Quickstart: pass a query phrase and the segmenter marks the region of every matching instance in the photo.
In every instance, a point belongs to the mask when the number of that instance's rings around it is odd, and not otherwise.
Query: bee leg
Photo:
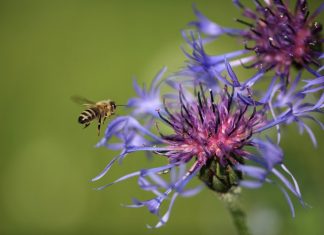
[[[88,127],[90,125],[90,121],[89,123],[85,123],[85,124],[84,128]]]
[[[100,135],[101,121],[101,116],[99,116],[98,123],[98,137]]]
[[[106,115],[103,120],[103,124],[104,124],[107,117]]]

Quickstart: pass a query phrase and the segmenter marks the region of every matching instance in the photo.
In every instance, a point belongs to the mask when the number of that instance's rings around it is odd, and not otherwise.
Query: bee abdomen
[[[88,109],[83,111],[79,116],[78,121],[81,125],[82,124],[88,123],[97,117],[98,113],[99,113],[97,108],[88,108]]]

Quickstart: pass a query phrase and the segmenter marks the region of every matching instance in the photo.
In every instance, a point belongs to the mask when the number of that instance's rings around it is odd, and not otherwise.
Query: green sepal
[[[201,168],[199,175],[199,179],[203,181],[211,190],[221,193],[225,193],[229,191],[233,186],[238,186],[239,180],[242,179],[242,174],[238,171],[233,169],[233,167],[229,164],[225,166],[222,166],[217,160],[213,159],[212,159],[208,161],[206,165]]]

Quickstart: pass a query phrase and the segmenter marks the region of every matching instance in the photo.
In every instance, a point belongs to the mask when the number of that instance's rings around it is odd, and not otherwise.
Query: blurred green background
[[[116,153],[93,147],[98,140],[95,124],[84,130],[75,122],[82,108],[71,102],[70,96],[77,94],[96,100],[113,97],[118,103],[126,103],[128,98],[134,96],[131,80],[135,74],[141,83],[150,80],[163,65],[169,66],[168,75],[181,66],[185,58],[179,48],[183,43],[180,32],[188,22],[194,19],[191,5],[193,0],[135,1],[105,1],[101,0],[83,1],[0,1],[0,26],[1,132],[0,185],[0,234],[188,234],[236,234],[229,215],[221,202],[207,188],[193,198],[179,198],[174,206],[170,220],[164,228],[153,230],[146,229],[145,224],[155,224],[156,218],[145,209],[131,209],[120,207],[121,203],[130,203],[132,197],[149,198],[147,194],[143,194],[134,180],[118,184],[103,191],[94,191],[93,188],[109,182],[125,174],[144,167],[154,166],[154,162],[149,162],[140,154],[128,157],[121,166],[115,165],[103,179],[95,183],[89,182]],[[277,188],[268,184],[259,190],[244,190],[242,200],[255,235],[323,234],[324,202],[324,171],[321,164],[324,160],[323,133],[316,127],[320,147],[314,149],[307,135],[300,136],[295,125],[283,131],[282,146],[285,150],[286,164],[298,179],[305,200],[312,208],[304,208],[295,200],[296,218],[291,218],[288,206],[283,196]],[[226,26],[240,26],[232,19],[241,15],[230,1],[210,1],[196,0],[199,9],[214,20]],[[214,49],[219,53],[238,48],[225,38],[220,40]],[[312,10],[322,1],[311,1]],[[246,80],[247,75],[241,72],[239,76]]]

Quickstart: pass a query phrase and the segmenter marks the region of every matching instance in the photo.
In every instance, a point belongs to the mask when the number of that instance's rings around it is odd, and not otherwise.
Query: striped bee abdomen
[[[89,108],[85,110],[79,115],[78,122],[81,124],[89,123],[90,122],[96,118],[99,113],[99,111],[97,107],[93,107]]]

